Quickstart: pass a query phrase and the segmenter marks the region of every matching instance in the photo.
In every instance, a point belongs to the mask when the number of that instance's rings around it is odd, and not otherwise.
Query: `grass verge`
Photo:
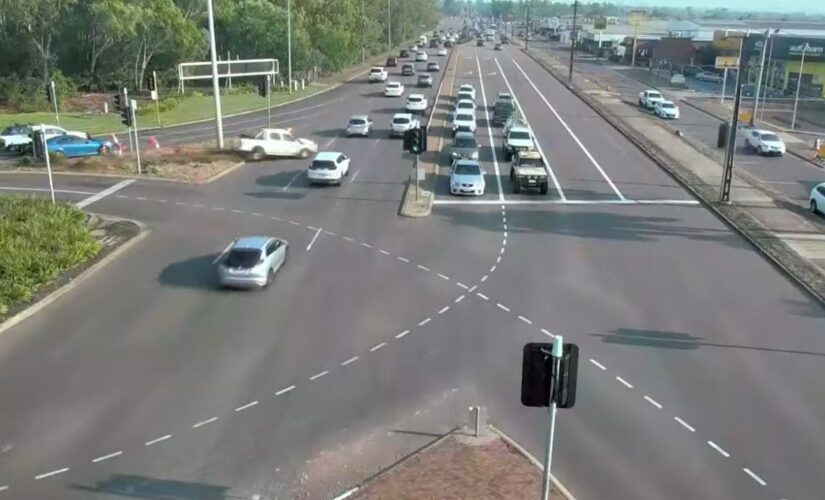
[[[53,204],[48,200],[11,196],[0,198],[0,319],[4,319],[12,305],[29,301],[40,288],[54,280],[63,272],[96,256],[100,250],[100,244],[91,234],[85,223],[85,214],[69,204]]]
[[[186,97],[174,108],[160,113],[160,123],[165,127],[188,122],[214,118],[214,99],[211,95]],[[60,124],[63,128],[85,132],[95,135],[124,130],[118,114],[111,112],[109,114],[87,113],[60,113]],[[256,94],[221,95],[221,107],[224,115],[266,109],[267,100]],[[14,114],[0,113],[0,129],[15,123],[55,124],[54,113],[38,112],[36,113],[18,113]],[[318,84],[309,86],[291,94],[287,92],[272,92],[272,105],[276,106],[299,98],[315,94],[325,89],[327,85]],[[137,117],[140,129],[158,127],[157,116],[153,113]],[[137,106],[153,108],[154,104],[149,101],[141,101]]]

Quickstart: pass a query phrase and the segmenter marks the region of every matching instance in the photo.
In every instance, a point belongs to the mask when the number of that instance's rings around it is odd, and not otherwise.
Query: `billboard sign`
[[[594,29],[597,30],[606,30],[607,28],[607,21],[606,17],[602,16],[600,16],[595,19],[594,24]]]
[[[729,69],[738,67],[738,56],[717,56],[716,58],[714,67],[717,69]]]

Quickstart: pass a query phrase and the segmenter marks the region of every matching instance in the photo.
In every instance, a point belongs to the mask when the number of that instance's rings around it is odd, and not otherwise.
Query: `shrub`
[[[13,74],[5,77],[0,76],[0,103],[21,112],[52,111],[52,106],[46,98],[44,80],[37,78],[22,78]],[[74,82],[56,69],[51,76],[55,83],[55,90],[59,103],[75,95],[76,89]]]
[[[0,318],[7,314],[10,307],[19,303],[29,301],[40,288],[57,278],[61,273],[97,255],[101,246],[90,233],[84,222],[85,214],[69,204],[53,204],[48,200],[14,196],[0,198]]]

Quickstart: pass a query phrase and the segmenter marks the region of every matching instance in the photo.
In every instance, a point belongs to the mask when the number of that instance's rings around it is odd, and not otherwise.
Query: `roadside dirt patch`
[[[451,436],[404,461],[367,484],[352,497],[359,500],[508,500],[533,500],[539,496],[541,489],[541,471],[519,452],[501,439],[497,438],[473,445],[471,440]],[[561,494],[553,489],[550,498],[554,500],[565,500]]]

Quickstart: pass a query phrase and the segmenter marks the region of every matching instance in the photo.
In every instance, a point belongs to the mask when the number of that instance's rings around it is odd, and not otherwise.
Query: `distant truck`
[[[512,189],[514,193],[518,193],[523,189],[538,189],[541,194],[547,194],[548,190],[548,174],[541,154],[535,150],[526,150],[516,152],[513,157],[510,173],[510,178],[513,185]]]
[[[254,160],[260,160],[267,156],[282,157],[291,157],[306,158],[318,151],[318,145],[313,141],[303,138],[295,138],[292,134],[291,129],[272,129],[264,128],[253,137],[242,137],[239,150],[250,154]]]

